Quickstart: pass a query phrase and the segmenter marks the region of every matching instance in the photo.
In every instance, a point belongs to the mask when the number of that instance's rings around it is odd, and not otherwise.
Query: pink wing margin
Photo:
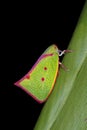
[[[35,99],[38,103],[42,103],[45,102],[46,98],[45,100],[40,100],[33,95],[28,91],[20,85],[20,82],[24,80],[27,76],[28,75],[32,72],[40,61],[44,58],[48,57],[49,56],[53,56],[53,53],[49,54],[42,54],[40,57],[33,66],[30,71],[29,70],[27,74],[25,74],[25,76],[13,84],[15,85],[22,89],[24,91],[29,95]],[[55,84],[56,79],[56,77],[54,82]],[[57,73],[58,75],[58,72]],[[49,95],[48,94],[48,96],[49,96]]]

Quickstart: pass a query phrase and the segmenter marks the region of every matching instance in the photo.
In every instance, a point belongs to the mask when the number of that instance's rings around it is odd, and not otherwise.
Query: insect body
[[[40,103],[44,102],[47,99],[51,92],[55,83],[55,82],[59,68],[59,64],[62,64],[59,61],[59,56],[60,56],[66,52],[68,52],[68,50],[61,51],[59,50],[58,49],[56,45],[52,45],[45,50],[45,51],[40,57],[35,64],[27,74],[21,79],[15,83],[15,85],[20,87],[30,95],[37,101]],[[64,67],[63,64],[62,67]]]

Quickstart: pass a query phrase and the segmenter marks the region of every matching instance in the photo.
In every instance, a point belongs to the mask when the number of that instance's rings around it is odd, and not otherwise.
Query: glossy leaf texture
[[[64,69],[60,68],[58,77],[52,93],[45,104],[40,115],[35,127],[34,130],[86,130],[87,128],[87,0],[86,2],[83,9],[79,19],[75,30],[72,36],[68,49],[74,50],[72,51],[74,52],[65,55],[63,60],[63,64],[69,68],[69,70],[68,72],[63,70]]]

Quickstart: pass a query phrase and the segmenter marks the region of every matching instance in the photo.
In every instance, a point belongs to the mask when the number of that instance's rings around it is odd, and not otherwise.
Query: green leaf
[[[43,108],[41,113],[34,130],[86,130],[87,128],[87,0],[80,16],[78,23],[71,40],[68,49],[74,50],[72,51],[74,52],[65,55],[63,60],[63,64],[69,68],[69,71],[67,72],[60,68],[58,77],[52,93],[45,104]]]

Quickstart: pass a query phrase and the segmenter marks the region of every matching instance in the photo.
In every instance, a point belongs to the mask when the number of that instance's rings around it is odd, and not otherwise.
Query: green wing
[[[58,70],[58,54],[54,53],[56,54],[54,54],[51,56],[47,56],[40,59],[40,60],[32,70],[32,71],[29,72],[23,79],[24,80],[20,80],[19,85],[31,95],[37,100],[37,101],[42,102],[47,99],[48,96],[52,90],[53,87],[55,82]]]

